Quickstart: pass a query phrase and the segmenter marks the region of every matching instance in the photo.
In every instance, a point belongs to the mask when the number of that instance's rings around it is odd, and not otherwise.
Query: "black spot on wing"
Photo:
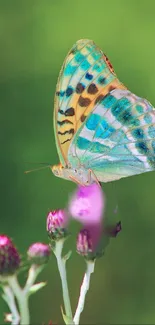
[[[80,97],[78,102],[81,107],[87,107],[91,102],[92,101],[88,98],[85,98],[81,96]]]
[[[79,94],[80,94],[84,91],[85,87],[82,83],[78,83],[76,87],[76,93]]]
[[[57,91],[56,94],[58,97],[63,97],[65,95],[65,91]]]
[[[74,47],[74,49],[73,47],[69,53],[70,54],[75,54],[77,51],[77,47]]]
[[[65,116],[74,116],[75,114],[75,112],[73,107],[68,108],[65,112]]]
[[[63,144],[67,142],[71,141],[72,138],[66,140],[62,142],[60,143]]]
[[[83,122],[84,122],[86,118],[85,114],[84,116],[83,114],[80,119],[82,123]]]
[[[143,141],[138,142],[136,143],[136,147],[139,151],[141,153],[145,155],[147,154],[149,150],[145,142]]]
[[[93,79],[93,75],[87,72],[85,76],[86,79],[88,80],[92,80]]]
[[[64,131],[65,132],[58,131],[58,134],[62,135],[69,134],[74,134],[74,129],[72,127],[72,129]]]
[[[105,96],[104,95],[100,95],[96,98],[95,103],[96,104],[102,101]]]
[[[95,94],[99,91],[98,90],[97,86],[93,83],[89,85],[87,92],[90,94]]]
[[[66,96],[68,97],[72,95],[73,91],[72,87],[68,87],[66,91]]]
[[[98,82],[102,85],[106,83],[106,78],[104,77],[99,77]]]
[[[66,119],[62,121],[57,121],[57,124],[61,126],[65,124],[72,124],[73,126],[73,123],[69,120]]]
[[[62,115],[69,116],[74,116],[75,114],[74,108],[72,107],[68,108],[65,112],[63,110],[59,109],[59,113]]]

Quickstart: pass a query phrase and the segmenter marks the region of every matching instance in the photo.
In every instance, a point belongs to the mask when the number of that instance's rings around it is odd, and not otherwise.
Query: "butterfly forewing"
[[[127,89],[117,78],[109,61],[103,52],[95,45],[93,41],[87,40],[79,40],[70,51],[65,60],[59,76],[55,95],[54,122],[56,142],[59,156],[62,164],[68,164],[68,149],[73,138],[90,113],[101,99],[103,99],[105,95],[114,89],[118,88],[121,89]]]

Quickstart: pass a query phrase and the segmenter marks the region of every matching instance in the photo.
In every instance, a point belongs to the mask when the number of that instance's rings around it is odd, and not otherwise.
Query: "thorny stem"
[[[68,287],[66,269],[66,262],[64,258],[62,256],[62,252],[64,241],[65,240],[60,240],[56,242],[54,250],[54,253],[56,257],[57,261],[58,268],[60,275],[62,285],[63,297],[64,305],[65,309],[65,313],[67,317],[65,322],[67,323],[65,324],[73,324],[73,319],[71,307],[69,292]]]
[[[78,325],[79,323],[81,314],[84,308],[85,300],[87,292],[89,289],[90,283],[90,279],[91,275],[94,271],[95,263],[94,261],[87,261],[87,267],[86,272],[84,276],[83,281],[81,286],[80,295],[76,311],[73,320],[75,325]]]
[[[20,321],[20,318],[18,310],[16,306],[16,301],[15,303],[14,295],[11,288],[7,285],[4,285],[3,288],[4,293],[3,298],[5,300],[9,307],[11,312],[12,318],[11,316],[12,323],[11,321],[12,325],[18,325]]]

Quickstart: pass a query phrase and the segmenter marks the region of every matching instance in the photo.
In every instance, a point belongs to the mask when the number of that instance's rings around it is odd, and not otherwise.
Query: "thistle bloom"
[[[81,255],[86,256],[90,253],[92,253],[93,249],[92,239],[88,230],[89,229],[82,229],[79,233],[77,237],[77,252]]]
[[[47,216],[47,230],[49,237],[53,240],[58,240],[62,238],[66,237],[67,233],[67,229],[66,228],[68,220],[67,214],[66,214],[65,210],[63,210],[59,209],[59,210],[50,211]]]
[[[77,219],[79,221],[84,225],[90,225],[97,224],[101,223],[102,218],[105,204],[105,201],[103,193],[101,188],[98,184],[94,183],[89,186],[79,186],[78,189],[73,195],[70,201],[69,206],[69,211],[73,218]]]
[[[13,274],[16,272],[20,265],[20,257],[18,252],[16,248],[12,242],[10,238],[5,235],[0,235],[0,275],[3,276],[8,276]]]
[[[77,237],[77,245],[76,243],[77,252],[84,257],[89,260],[93,260],[97,257],[101,256],[102,254],[102,247],[100,247],[98,246],[99,240],[101,237],[101,227],[88,227],[90,228],[85,228],[80,231]]]
[[[40,265],[44,264],[48,262],[51,251],[49,245],[44,244],[39,242],[32,244],[29,248],[27,253],[28,257],[28,258],[31,262],[31,263],[35,264]]]

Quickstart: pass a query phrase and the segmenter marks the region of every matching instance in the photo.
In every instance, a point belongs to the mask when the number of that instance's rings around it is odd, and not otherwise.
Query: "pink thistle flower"
[[[84,257],[89,260],[93,260],[98,257],[101,256],[102,256],[102,247],[98,247],[100,246],[98,245],[100,241],[102,229],[101,228],[99,225],[95,225],[95,226],[82,229],[78,234],[77,239],[77,245],[76,243],[77,252]]]
[[[11,240],[8,236],[4,235],[0,235],[0,275],[7,276],[14,274],[19,267],[20,265],[20,257],[18,252],[16,248]]]
[[[91,246],[93,246],[91,237],[89,231],[86,229],[82,229],[78,234],[77,239],[77,243],[76,248],[77,246],[77,251],[80,255],[85,256],[86,256],[90,253],[92,253],[93,249],[93,247]]]
[[[105,204],[105,199],[101,188],[98,184],[94,183],[89,186],[79,186],[77,191],[75,192],[71,198],[69,205],[69,211],[73,218],[74,218],[79,221],[84,225],[89,225],[100,224],[102,220]]]
[[[53,240],[58,240],[62,238],[66,237],[67,233],[67,229],[66,229],[68,221],[68,217],[66,212],[63,210],[59,209],[59,210],[50,211],[47,216],[47,230],[49,237]]]
[[[27,254],[28,255],[28,259],[32,262],[31,263],[35,264],[40,265],[47,263],[49,259],[50,253],[51,255],[51,250],[49,246],[49,245],[38,242],[33,244],[29,247]]]

